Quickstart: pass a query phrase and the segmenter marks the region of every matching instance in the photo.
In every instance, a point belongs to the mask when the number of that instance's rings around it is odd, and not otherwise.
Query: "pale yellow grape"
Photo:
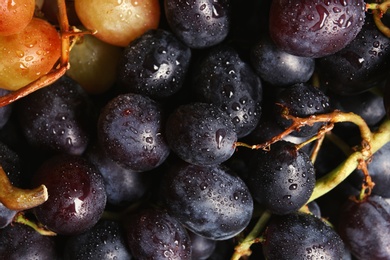
[[[96,31],[96,37],[110,44],[120,46],[127,46],[130,42],[150,29],[155,29],[158,27],[160,16],[160,6],[158,0],[75,0],[75,6],[76,12],[80,20],[85,27],[90,30]]]

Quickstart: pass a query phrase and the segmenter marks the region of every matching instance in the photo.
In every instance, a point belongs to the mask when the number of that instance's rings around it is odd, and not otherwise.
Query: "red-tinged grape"
[[[21,32],[30,22],[33,17],[35,8],[35,0],[13,0],[11,1],[5,0],[0,2],[0,36],[5,36],[15,34]]]
[[[0,88],[11,90],[16,90],[30,83],[49,72],[60,57],[61,47],[61,43],[59,35],[55,28],[45,20],[37,18],[33,18],[29,24],[19,33],[7,36],[0,36],[0,55],[1,59],[0,68]]]
[[[71,67],[66,73],[68,76],[76,81],[90,94],[99,94],[104,92],[113,86],[117,76],[117,67],[119,59],[122,53],[122,48],[104,42],[92,35],[84,35],[82,39],[78,40],[70,53],[70,61]]]
[[[385,260],[390,259],[390,204],[381,197],[379,196],[372,195],[364,200],[359,202],[352,200],[348,200],[345,204],[340,215],[339,230],[340,235],[344,240],[353,255],[359,260],[368,259],[372,259]]]
[[[94,165],[81,156],[67,155],[58,155],[45,160],[33,176],[33,184],[43,184],[48,188],[49,197],[47,201],[41,205],[33,209],[34,214],[40,223],[50,230],[56,233],[66,235],[75,235],[84,232],[95,225],[101,217],[105,208],[106,202],[106,194],[103,178]]]
[[[160,18],[160,5],[158,0],[79,0],[75,0],[75,6],[76,12],[83,25],[90,30],[96,31],[96,37],[110,44],[125,47],[133,40],[141,35],[150,29],[155,29],[158,27]]]
[[[354,39],[363,26],[365,15],[365,4],[363,0],[337,0],[333,1],[327,0],[298,0],[294,1],[286,0],[273,0],[269,14],[270,18],[269,28],[271,37],[277,45],[283,50],[292,54],[299,56],[318,58],[335,53],[343,48]]]

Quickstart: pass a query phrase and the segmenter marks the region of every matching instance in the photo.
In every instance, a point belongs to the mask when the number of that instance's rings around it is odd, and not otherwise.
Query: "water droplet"
[[[298,186],[297,184],[293,184],[289,186],[289,190],[296,190]]]
[[[222,143],[226,135],[226,130],[224,129],[219,129],[216,131],[216,135],[215,138],[216,136],[217,148],[220,149],[221,149],[222,145]]]

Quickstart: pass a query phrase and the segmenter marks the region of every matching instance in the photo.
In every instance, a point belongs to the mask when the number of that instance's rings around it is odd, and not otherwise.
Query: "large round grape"
[[[175,217],[190,230],[197,234],[213,240],[226,240],[240,233],[249,223],[251,219],[253,210],[253,202],[252,197],[246,185],[233,171],[226,167],[221,165],[213,166],[198,166],[185,163],[179,163],[171,168],[169,172],[164,176],[161,195],[163,200],[171,215]]]
[[[269,28],[270,34],[275,43],[282,49],[292,54],[300,56],[317,58],[332,54],[342,49],[355,38],[363,26],[365,15],[365,2],[362,0],[337,0],[333,1],[327,0],[298,0],[294,1],[288,0],[275,0],[271,3]]]
[[[167,141],[172,150],[183,160],[196,165],[214,165],[219,164],[229,159],[234,152],[237,139],[234,126],[229,116],[214,104],[196,102],[180,106],[174,111],[170,115],[166,124],[166,133]]]
[[[126,168],[131,170],[140,172],[150,170],[162,164],[169,154],[169,148],[164,139],[163,126],[163,112],[158,103],[148,97],[137,94],[130,93],[117,96],[108,103],[101,111],[98,122],[98,137],[100,145],[105,149],[106,155]]]

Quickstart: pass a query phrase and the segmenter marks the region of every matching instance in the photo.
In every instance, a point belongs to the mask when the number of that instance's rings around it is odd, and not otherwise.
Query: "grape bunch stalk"
[[[35,122],[42,116],[50,116],[49,108],[33,110],[35,102],[41,102],[38,92],[44,89],[59,102],[60,120],[74,119],[65,126],[58,124],[49,129],[55,135],[73,134],[62,147],[56,140],[46,144],[34,143],[38,148],[55,155],[42,161],[28,184],[22,188],[7,174],[7,161],[0,168],[0,211],[4,206],[10,220],[0,220],[0,257],[3,237],[18,237],[9,231],[2,232],[11,222],[20,229],[29,226],[44,236],[71,236],[65,247],[68,259],[91,255],[101,258],[93,237],[106,237],[103,248],[125,259],[165,259],[190,259],[207,251],[206,259],[216,252],[215,246],[220,242],[233,241],[229,257],[233,260],[250,259],[258,244],[265,259],[287,259],[291,256],[341,258],[349,250],[359,259],[370,257],[365,249],[360,252],[357,248],[369,248],[376,257],[390,257],[389,240],[375,237],[376,244],[359,237],[359,229],[367,233],[372,225],[389,230],[389,204],[375,194],[374,167],[370,168],[376,156],[390,141],[390,91],[384,90],[388,85],[385,79],[381,90],[387,113],[375,127],[370,126],[362,115],[331,106],[329,98],[322,91],[323,84],[337,95],[341,88],[325,76],[327,61],[345,56],[353,68],[340,66],[340,78],[348,74],[351,82],[378,76],[377,68],[361,72],[362,63],[369,60],[351,52],[354,40],[371,31],[364,26],[365,16],[372,15],[375,26],[386,38],[390,38],[390,29],[384,20],[390,4],[390,0],[374,3],[359,1],[300,1],[296,5],[286,0],[270,0],[269,27],[264,31],[270,35],[257,45],[256,55],[262,55],[262,48],[276,44],[267,50],[304,63],[311,80],[291,83],[290,72],[283,70],[277,80],[256,75],[265,71],[261,59],[253,58],[249,67],[244,59],[255,53],[236,53],[234,43],[207,51],[230,37],[228,11],[229,1],[213,1],[211,7],[201,1],[164,0],[166,28],[171,28],[172,33],[157,28],[156,22],[151,20],[149,30],[130,40],[106,36],[104,31],[70,26],[66,0],[55,0],[58,11],[59,38],[52,56],[56,59],[45,72],[37,72],[33,80],[24,86],[6,86],[7,93],[0,97],[0,108],[18,104],[20,118],[36,114],[27,120]],[[77,41],[89,35],[97,35],[108,42],[112,40],[125,51],[120,63],[118,84],[124,87],[96,111],[66,76],[72,65],[70,55]],[[360,173],[357,188],[342,211],[344,217],[336,228],[323,217],[314,217],[313,203],[327,196],[358,172]],[[317,178],[315,166],[328,139],[344,153],[341,162]],[[257,139],[256,132],[268,116],[275,120],[277,130],[265,139]],[[339,127],[347,126],[359,133],[353,146],[335,135]],[[236,155],[248,153],[244,166],[234,171]],[[191,85],[195,97],[189,97],[179,89],[186,84]],[[270,95],[272,101],[262,99],[272,85],[281,87]],[[194,21],[186,24],[196,7],[205,13],[204,24],[202,15],[196,13]],[[347,86],[349,94],[358,95],[367,90]],[[28,139],[39,139],[27,127],[22,130]],[[91,136],[86,135],[89,121],[97,125]],[[68,87],[69,95],[61,99],[62,91],[61,84]],[[378,82],[369,82],[366,87],[373,91],[373,85],[382,84],[379,75]],[[51,242],[34,237],[49,248]],[[197,53],[200,58],[195,63],[189,62]],[[319,70],[314,72],[314,60],[318,60]],[[0,23],[0,37],[7,34]],[[73,115],[69,107],[79,105]],[[89,117],[78,110],[92,111]],[[148,48],[155,48],[154,55],[148,54]],[[155,7],[147,6],[156,17]],[[194,75],[184,78],[192,68]],[[299,138],[297,142],[288,141],[290,137]],[[378,66],[390,68],[385,61]],[[156,189],[152,192],[146,190],[148,185]],[[217,24],[207,21],[221,18]],[[163,66],[155,68],[161,58]],[[69,97],[73,94],[79,98],[75,101]],[[83,126],[75,127],[80,121],[85,121]],[[204,38],[209,32],[215,38]],[[156,177],[160,168],[164,175]],[[348,223],[348,218],[357,223]]]

